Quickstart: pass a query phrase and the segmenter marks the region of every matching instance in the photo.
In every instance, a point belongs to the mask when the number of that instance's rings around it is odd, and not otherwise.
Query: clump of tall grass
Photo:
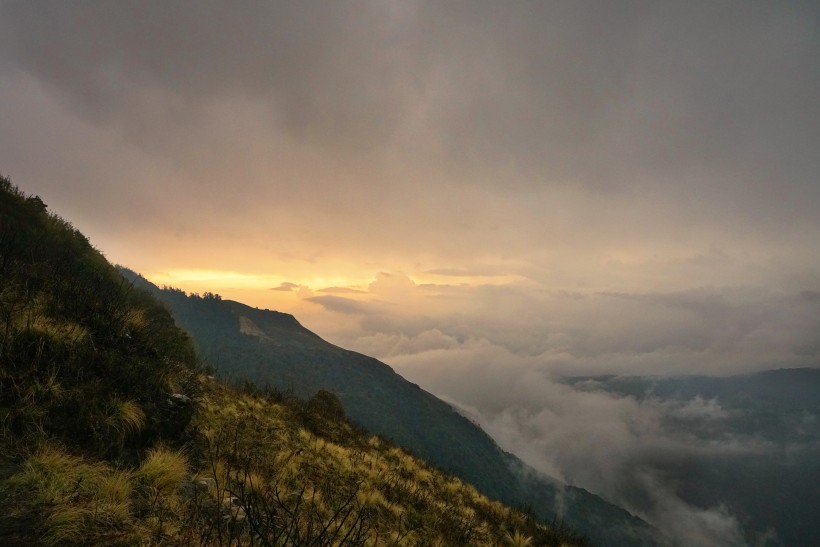
[[[188,463],[185,457],[179,453],[160,445],[148,451],[147,455],[135,474],[140,483],[140,508],[146,516],[145,521],[155,543],[163,543],[169,541],[181,531],[185,502],[180,495],[182,488],[188,477]]]
[[[86,340],[89,334],[89,330],[77,323],[72,321],[68,321],[42,314],[43,310],[37,309],[35,315],[23,325],[19,325],[20,328],[24,327],[32,332],[56,342],[62,343],[71,346],[78,344]]]
[[[37,501],[48,502],[58,501],[57,498],[62,494],[68,495],[74,487],[88,481],[92,466],[84,465],[81,459],[71,455],[54,446],[45,445],[27,459],[21,470],[10,479],[10,485],[23,489],[27,489]]]
[[[38,530],[38,540],[45,545],[95,544],[127,542],[135,539],[137,534],[130,502],[132,489],[129,474],[98,462],[90,463],[82,458],[68,454],[60,448],[52,445],[45,445],[25,461],[20,470],[9,479],[3,487],[5,500],[7,504],[5,518],[10,522]]]
[[[187,476],[188,470],[188,462],[184,456],[165,447],[160,446],[149,451],[144,461],[137,471],[137,475],[147,487],[161,494],[172,494],[180,489]]]
[[[37,391],[40,396],[48,400],[56,402],[62,400],[66,396],[67,391],[60,382],[55,371],[51,371],[42,381],[35,380],[32,389]]]
[[[512,532],[507,531],[504,536],[505,545],[512,547],[530,547],[533,545],[532,541],[532,537],[526,536],[519,531]]]
[[[115,398],[110,401],[109,405],[108,414],[105,420],[106,425],[116,432],[122,435],[128,435],[136,433],[142,430],[145,425],[146,420],[146,416],[143,410],[136,402],[129,400],[123,401]]]

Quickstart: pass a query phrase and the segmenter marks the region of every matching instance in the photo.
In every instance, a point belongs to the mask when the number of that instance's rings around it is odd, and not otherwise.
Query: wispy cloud
[[[321,295],[306,298],[307,301],[318,304],[327,310],[333,312],[355,315],[359,315],[366,314],[373,307],[367,303],[347,298],[331,295]]]
[[[276,291],[283,291],[287,292],[299,289],[301,285],[295,283],[289,282],[283,282],[278,286],[270,289]]]
[[[327,287],[320,289],[316,292],[335,294],[367,294],[367,291],[359,289],[348,287]]]

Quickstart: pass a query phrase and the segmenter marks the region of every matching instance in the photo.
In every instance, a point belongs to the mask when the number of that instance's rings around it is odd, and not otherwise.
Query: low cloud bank
[[[820,327],[820,301],[813,292],[788,292],[749,288],[709,288],[663,293],[591,293],[524,290],[516,286],[417,286],[391,278],[367,305],[356,306],[315,297],[311,302],[358,321],[358,330],[345,331],[339,343],[385,360],[401,374],[451,403],[489,432],[504,449],[514,453],[536,469],[596,493],[635,512],[662,530],[675,545],[745,545],[747,540],[738,515],[720,503],[702,508],[686,502],[678,491],[678,483],[664,471],[678,464],[713,458],[764,455],[775,450],[767,440],[749,435],[732,434],[726,426],[734,411],[715,399],[662,400],[650,397],[641,399],[605,392],[595,379],[568,385],[559,377],[605,374],[702,374],[723,375],[790,366],[818,366],[820,354],[816,333]],[[424,304],[427,315],[414,315],[414,301],[433,300]]]
[[[557,291],[537,288],[527,281],[502,285],[416,285],[407,277],[383,274],[369,288],[370,299],[326,295],[308,299],[326,312],[344,314],[357,323],[357,328],[328,334],[338,343],[384,359],[416,376],[429,376],[430,370],[412,371],[432,361],[451,368],[466,360],[473,366],[514,367],[524,365],[563,375],[621,374],[692,374],[725,375],[783,367],[810,367],[820,365],[820,343],[815,335],[820,327],[820,299],[818,292],[748,287],[722,287],[646,293],[632,292]]]
[[[723,505],[705,508],[693,506],[678,496],[675,482],[661,471],[677,461],[686,462],[705,457],[764,453],[771,448],[764,440],[747,437],[724,436],[718,443],[711,439],[699,439],[667,426],[670,419],[718,425],[729,417],[729,412],[716,401],[699,398],[675,403],[654,400],[640,401],[599,391],[580,390],[561,383],[539,368],[519,362],[513,374],[500,365],[475,366],[480,355],[500,357],[496,350],[487,347],[475,354],[460,353],[462,360],[454,365],[446,359],[457,356],[459,351],[443,350],[399,357],[393,360],[396,369],[442,396],[483,427],[504,449],[514,453],[538,470],[589,490],[628,509],[656,526],[676,545],[746,545],[739,520]],[[508,362],[516,356],[507,355]]]

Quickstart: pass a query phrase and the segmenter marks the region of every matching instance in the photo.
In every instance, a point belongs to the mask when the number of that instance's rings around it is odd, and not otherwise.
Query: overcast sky
[[[497,439],[543,470],[565,477],[573,473],[563,463],[590,452],[554,433],[559,421],[577,436],[596,435],[608,418],[637,414],[650,431],[658,409],[634,411],[629,401],[578,395],[550,380],[557,374],[698,372],[717,375],[787,366],[820,366],[820,6],[817,2],[349,1],[327,2],[45,1],[0,1],[0,172],[79,227],[110,260],[131,267],[155,282],[198,291],[211,290],[252,305],[286,310],[332,342],[382,358],[412,380],[478,415]],[[686,508],[670,493],[653,521],[684,522],[728,545],[738,535],[732,516]],[[582,485],[617,498],[617,488],[599,479],[616,468],[581,459],[599,478],[575,477]],[[628,434],[607,444],[601,458],[610,461],[642,445]]]
[[[781,366],[819,366],[820,360],[820,87],[820,6],[815,2],[483,2],[479,1],[199,2],[2,1],[0,9],[0,171],[78,226],[110,258],[158,282],[196,291],[211,290],[253,305],[289,311],[329,340],[384,358],[421,381],[425,375],[414,359],[425,352],[469,351],[485,346],[522,357],[550,372],[727,373]]]

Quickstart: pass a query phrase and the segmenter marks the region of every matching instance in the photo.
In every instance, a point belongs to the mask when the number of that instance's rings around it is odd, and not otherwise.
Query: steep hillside
[[[584,545],[574,533],[542,524],[530,515],[488,500],[472,487],[434,469],[386,441],[368,435],[347,421],[339,398],[324,390],[303,401],[271,390],[234,390],[216,382],[199,368],[190,340],[174,323],[167,310],[148,293],[133,287],[67,222],[49,213],[39,198],[25,195],[0,177],[0,461],[0,545],[557,545]]]
[[[260,386],[269,385],[305,396],[327,388],[338,395],[350,417],[372,432],[388,437],[439,467],[457,475],[491,497],[507,503],[530,506],[547,521],[562,521],[588,535],[598,545],[650,545],[656,543],[653,531],[647,524],[623,510],[582,489],[572,487],[538,474],[512,455],[504,453],[486,433],[447,404],[399,376],[388,366],[375,359],[334,346],[303,327],[290,315],[268,310],[260,310],[210,294],[190,295],[175,289],[159,289],[132,272],[123,269],[124,274],[137,285],[149,289],[169,306],[178,322],[192,337],[199,352],[225,376],[238,380],[249,380]]]
[[[7,180],[0,178],[0,381],[0,420],[5,448],[25,447],[44,438],[80,448],[91,456],[111,458],[130,458],[132,449],[142,448],[165,436],[176,436],[188,421],[185,414],[169,407],[165,402],[176,391],[193,390],[196,362],[193,346],[162,305],[145,292],[136,290],[66,221],[49,213],[40,198],[23,196]]]

